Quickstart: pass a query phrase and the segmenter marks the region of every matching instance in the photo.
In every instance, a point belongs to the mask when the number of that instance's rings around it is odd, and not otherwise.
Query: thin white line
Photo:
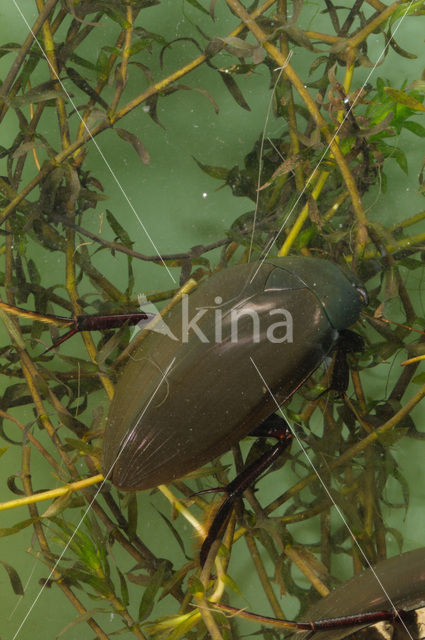
[[[398,613],[397,608],[371,563],[369,561],[367,557],[340,508],[335,501],[330,491],[318,471],[313,461],[310,457],[303,444],[299,438],[296,432],[288,421],[283,411],[253,359],[250,355],[250,359],[267,391],[274,402],[278,411],[289,427],[293,435],[326,493],[334,506],[341,520],[348,531],[359,551],[375,578],[382,591],[396,614]],[[411,640],[413,639],[406,625],[399,615],[400,620],[407,632]]]
[[[121,184],[116,174],[107,160],[99,145],[95,139],[84,121],[71,97],[60,78],[51,64],[43,48],[37,39],[23,13],[15,0],[12,0],[17,9],[43,55],[71,104],[102,159],[126,201],[137,220],[157,254],[172,280],[175,284],[176,281],[163,259],[157,247],[140,217]]]
[[[273,100],[277,85],[281,77],[284,68],[289,62],[292,56],[293,52],[292,49],[288,54],[283,66],[279,68],[280,71],[273,88],[269,102],[263,129],[260,146],[259,155],[259,165],[257,185],[256,196],[256,200],[252,230],[250,241],[249,250],[248,261],[250,261],[254,237],[256,221],[257,217],[260,193],[260,188],[262,165],[262,160],[266,130],[272,106]]]
[[[36,559],[31,570],[28,578],[25,584],[24,589],[24,594],[25,594],[26,591],[30,583],[33,576],[35,570],[39,563]],[[11,621],[15,613],[18,608],[22,603],[24,598],[24,595],[23,595],[19,595],[17,601],[10,614],[8,620]]]
[[[54,573],[60,562],[66,552],[84,520],[111,473],[114,467],[121,455],[125,447],[133,432],[133,430],[129,432],[122,445],[115,459],[96,492],[83,514],[75,528],[66,545],[53,566],[48,577],[43,584],[19,626],[12,639],[15,640],[39,599]],[[148,408],[154,397],[175,361],[175,357],[173,359],[165,371],[161,379],[150,398],[145,408],[140,417],[140,420]]]
[[[382,50],[377,60],[368,74],[358,93],[357,98],[354,98],[350,108],[346,113],[344,117],[319,160],[316,166],[308,178],[304,187],[297,198],[278,231],[273,238],[273,243],[284,228],[306,190],[311,181],[317,172],[320,164],[328,152],[332,143],[338,135],[341,128],[345,122],[353,108],[356,104],[360,97],[361,91],[367,83],[374,72],[376,68],[395,35],[401,24],[405,18],[410,7],[415,0],[411,0],[405,12],[394,30],[391,37]],[[259,261],[259,265],[250,281],[252,283],[262,265],[267,258],[267,254]]]

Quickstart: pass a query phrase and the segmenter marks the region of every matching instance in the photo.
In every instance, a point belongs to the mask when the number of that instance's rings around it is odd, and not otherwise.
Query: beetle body
[[[327,596],[313,605],[304,615],[310,620],[341,618],[365,612],[373,612],[392,609],[393,604],[397,610],[403,611],[403,625],[396,617],[397,633],[373,634],[371,629],[365,630],[367,637],[375,640],[388,638],[410,640],[421,636],[418,627],[423,625],[425,614],[424,606],[425,586],[425,548],[422,547],[382,561],[346,582],[334,590]],[[325,631],[317,631],[314,635],[314,640],[341,640],[366,625],[339,628],[337,624],[333,624]],[[312,636],[311,632],[292,635],[291,640],[307,640]],[[409,617],[406,612],[412,612]]]
[[[291,640],[335,640],[342,640],[349,637],[353,640],[413,640],[423,636],[422,630],[425,620],[425,573],[424,569],[425,549],[419,548],[379,562],[333,590],[327,596],[313,604],[304,615],[304,620],[298,621],[268,617],[220,603],[215,604],[218,610],[273,626],[281,631],[295,630],[295,634],[289,636]]]
[[[269,259],[262,263],[239,265],[217,273],[169,312],[163,319],[176,339],[150,330],[124,367],[109,414],[104,438],[103,461],[104,474],[119,488],[125,490],[141,490],[170,482],[196,469],[226,451],[276,410],[276,401],[282,405],[313,372],[336,345],[340,332],[353,324],[358,318],[364,299],[363,292],[350,276],[331,263],[313,258],[293,257]],[[188,331],[187,316],[191,320],[199,313],[195,326]],[[263,376],[269,389],[265,388],[258,372]]]

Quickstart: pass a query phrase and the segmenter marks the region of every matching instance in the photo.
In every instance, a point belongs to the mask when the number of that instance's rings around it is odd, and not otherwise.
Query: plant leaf
[[[195,158],[197,157],[192,156],[195,161],[201,169],[203,171],[208,175],[216,179],[223,180],[227,180],[229,173],[228,168],[209,165],[202,163]]]
[[[106,214],[107,220],[112,229],[117,237],[122,242],[124,246],[131,249],[133,244],[128,234],[115,217],[109,209],[106,209]]]
[[[421,111],[425,111],[425,107],[420,101],[404,92],[387,86],[383,88],[389,97],[390,96],[393,100],[410,108],[411,109]]]
[[[148,586],[145,590],[142,597],[139,608],[139,620],[145,619],[150,613],[153,607],[153,603],[156,595],[163,581],[165,573],[168,570],[169,566],[168,562],[164,561],[160,563],[160,564],[158,569],[152,577]]]
[[[420,124],[416,122],[411,121],[407,121],[404,123],[404,127],[409,130],[416,135],[420,137],[425,137],[425,127]]]
[[[67,97],[63,90],[54,88],[46,88],[46,84],[51,84],[50,82],[33,88],[23,95],[21,96],[16,96],[9,98],[5,98],[5,102],[14,108],[24,106],[30,104],[34,104],[58,98],[62,98],[67,99]]]
[[[0,537],[5,537],[17,533],[23,529],[31,525],[35,522],[39,521],[42,518],[31,518],[24,520],[11,527],[0,528]]]
[[[13,590],[16,595],[24,595],[24,589],[22,583],[16,570],[9,564],[1,560],[0,561],[0,565],[1,563],[8,574],[11,585]]]
[[[224,83],[237,104],[249,112],[251,110],[236,82],[232,76],[222,71],[218,71]]]
[[[139,138],[134,134],[124,129],[120,128],[115,128],[115,130],[122,139],[130,143],[133,147],[140,158],[145,165],[149,164],[150,160],[149,154],[146,148]]]

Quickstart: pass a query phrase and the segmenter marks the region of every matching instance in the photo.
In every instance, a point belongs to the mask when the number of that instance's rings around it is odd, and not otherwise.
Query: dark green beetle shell
[[[391,630],[387,622],[379,634],[378,630],[365,629],[361,636],[357,634],[353,637],[367,640],[406,639],[423,637],[423,627],[425,612],[425,548],[419,548],[379,562],[375,566],[365,570],[334,590],[330,594],[313,605],[306,612],[304,618],[308,620],[326,619],[362,613],[387,610],[394,606],[399,610],[411,612],[410,620],[405,620],[407,628],[398,621],[398,627]],[[314,632],[313,640],[342,640],[366,625],[351,626]],[[287,637],[291,640],[308,640],[312,637],[310,631],[293,634]]]
[[[209,279],[169,312],[163,320],[177,339],[150,330],[124,368],[110,410],[104,439],[103,456],[103,473],[118,487],[125,490],[146,489],[172,481],[200,467],[226,451],[276,410],[276,404],[260,377],[259,371],[279,404],[285,403],[312,373],[335,346],[340,330],[348,328],[357,320],[364,301],[364,293],[351,276],[332,263],[313,258],[293,257],[268,259],[263,263],[244,264],[223,270]],[[184,333],[185,304],[190,321],[198,312],[202,315],[196,324],[199,329]],[[288,330],[288,317],[293,331]]]

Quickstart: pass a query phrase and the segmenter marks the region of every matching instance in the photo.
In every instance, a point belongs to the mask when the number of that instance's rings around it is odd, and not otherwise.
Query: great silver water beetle
[[[314,640],[342,640],[349,637],[355,640],[361,640],[365,638],[369,640],[410,640],[424,636],[421,632],[425,619],[424,595],[425,591],[425,548],[422,547],[379,562],[331,591],[327,596],[314,603],[303,615],[304,621],[294,621],[267,617],[219,603],[213,606],[232,615],[240,615],[253,621],[269,624],[282,631],[294,630],[294,634],[286,637],[292,640],[309,640],[314,632]],[[386,623],[378,629],[377,623]]]
[[[381,561],[357,575],[335,589],[330,594],[313,605],[306,613],[306,618],[311,620],[343,618],[367,612],[373,614],[386,609],[391,615],[391,607],[396,607],[393,611],[395,628],[382,628],[380,633],[375,629],[364,629],[361,636],[353,634],[361,630],[366,623],[354,624],[350,627],[340,628],[335,624],[326,630],[319,630],[314,636],[314,640],[342,640],[348,636],[367,638],[371,640],[397,640],[410,640],[423,637],[423,626],[425,619],[425,548],[421,547]],[[290,636],[290,640],[308,640],[311,634],[303,632]],[[379,622],[379,616],[372,622]]]
[[[365,290],[352,276],[330,262],[308,257],[284,257],[230,267],[214,275],[168,313],[164,319],[175,339],[161,333],[149,332],[123,369],[109,413],[103,444],[103,472],[118,488],[130,491],[146,489],[180,478],[223,453],[276,411],[276,399],[279,405],[287,401],[336,346],[342,332],[356,322],[367,299]],[[270,391],[266,389],[258,373],[263,376]]]
[[[347,329],[358,320],[361,309],[367,302],[367,292],[354,277],[330,262],[314,257],[267,258],[262,263],[248,263],[225,269],[213,276],[167,313],[161,331],[151,330],[135,349],[122,371],[109,412],[103,443],[103,475],[120,489],[131,491],[147,489],[178,479],[225,452],[247,434],[275,437],[278,443],[241,473],[225,489],[228,495],[216,515],[201,549],[200,561],[204,562],[214,540],[220,536],[230,514],[233,503],[283,451],[291,441],[291,430],[284,420],[275,414],[276,409],[292,396],[331,351],[336,350],[332,388],[345,392],[348,382],[346,352],[362,349],[361,337]],[[141,312],[112,315],[77,316],[72,319],[35,313],[0,303],[8,313],[62,325],[71,328],[54,346],[58,345],[78,331],[101,330],[139,322],[152,329],[149,323],[160,318]]]

